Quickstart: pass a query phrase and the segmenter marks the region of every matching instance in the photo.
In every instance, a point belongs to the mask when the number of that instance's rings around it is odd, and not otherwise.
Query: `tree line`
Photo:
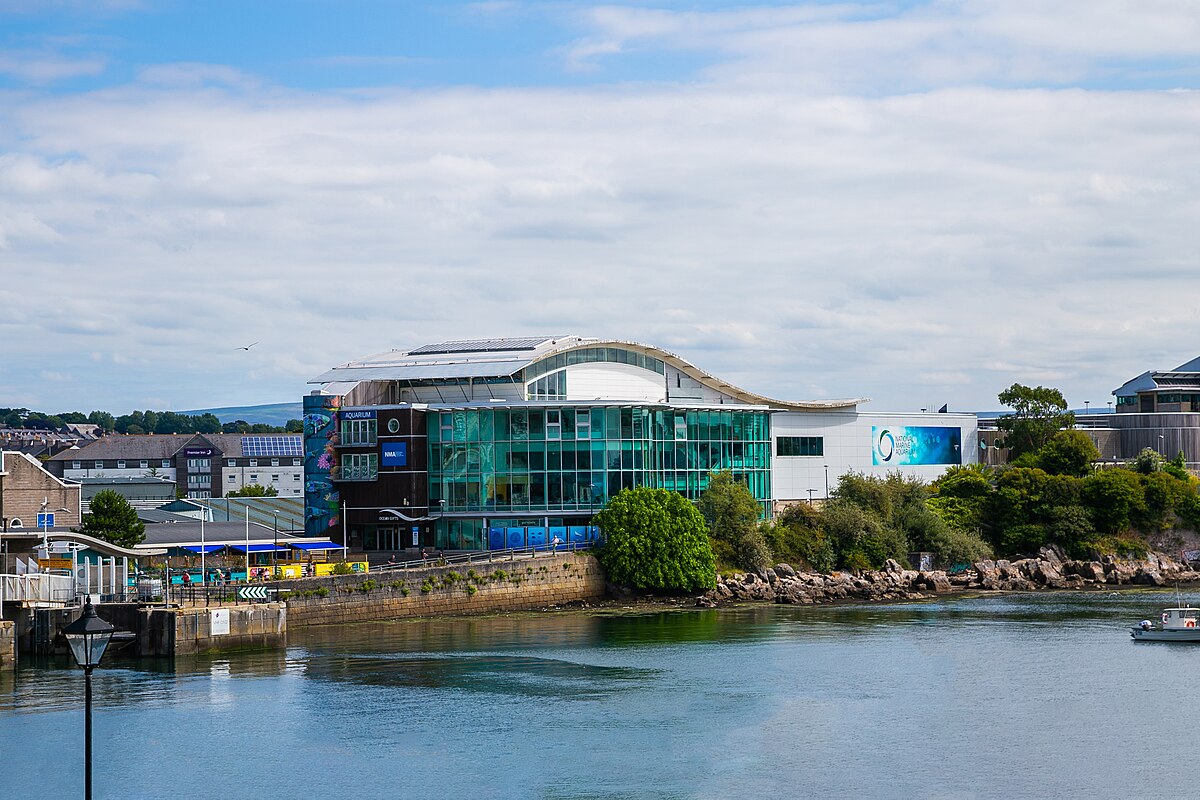
[[[62,430],[67,424],[95,424],[108,433],[133,434],[182,434],[235,433],[244,434],[303,433],[303,422],[297,419],[288,420],[284,427],[239,420],[223,423],[212,413],[191,415],[168,411],[137,410],[125,415],[117,416],[105,411],[93,411],[88,414],[78,411],[63,412],[48,414],[23,408],[0,408],[0,422],[4,427],[54,431]]]

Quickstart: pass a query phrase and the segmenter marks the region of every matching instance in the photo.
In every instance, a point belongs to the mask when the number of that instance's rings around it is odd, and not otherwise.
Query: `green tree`
[[[284,427],[284,431],[288,433],[303,433],[303,421],[298,419],[292,419],[287,421]]]
[[[708,485],[698,501],[698,508],[706,521],[714,541],[714,550],[720,561],[730,562],[746,569],[760,572],[770,566],[771,554],[758,524],[760,507],[744,482],[736,480],[730,471],[726,470],[709,475]]]
[[[136,511],[122,495],[110,490],[102,490],[92,498],[89,512],[83,515],[78,532],[104,540],[123,547],[131,548],[143,541],[145,537],[145,525],[138,517]]]
[[[88,422],[100,426],[103,430],[111,432],[115,429],[115,418],[110,412],[96,410],[91,412],[88,416]]]
[[[1126,469],[1112,469],[1101,471],[1083,480],[1082,495],[1096,529],[1108,533],[1119,533],[1129,528],[1133,515],[1145,509],[1144,490],[1137,474]]]
[[[1062,430],[1055,433],[1048,442],[1039,449],[1036,454],[1037,466],[1052,475],[1069,475],[1077,477],[1085,477],[1092,472],[1092,464],[1100,458],[1100,454],[1090,436],[1080,430]]]
[[[1041,386],[1030,387],[1015,383],[997,396],[1003,405],[1013,409],[1013,413],[1002,415],[997,422],[998,428],[1006,432],[1012,459],[1039,450],[1060,430],[1074,426],[1074,415],[1067,410],[1067,404],[1060,390]]]
[[[278,495],[278,490],[272,486],[266,486],[258,484],[248,484],[239,489],[229,491],[224,494],[225,497],[274,497]]]
[[[1181,481],[1191,482],[1191,476],[1186,467],[1186,458],[1184,452],[1180,450],[1175,457],[1163,465],[1164,471]]]
[[[658,591],[695,591],[715,587],[715,566],[705,519],[694,505],[677,493],[664,489],[637,488],[620,491],[594,519],[603,533],[604,543],[596,553],[611,582]]]
[[[794,566],[806,567],[819,572],[831,572],[836,566],[837,555],[832,542],[821,527],[821,514],[812,506],[802,502],[785,508],[772,522],[765,522],[760,525],[767,544],[776,559]]]

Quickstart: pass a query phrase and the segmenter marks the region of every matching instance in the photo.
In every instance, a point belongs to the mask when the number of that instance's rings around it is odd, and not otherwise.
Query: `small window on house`
[[[258,475],[256,474],[250,474],[249,477],[249,482],[252,483],[257,484],[258,480]]]
[[[271,465],[272,467],[276,467],[280,466],[280,460],[277,458],[273,458],[271,461]]]
[[[162,459],[161,462],[161,466],[164,468],[168,468],[172,465],[169,459]]]
[[[302,460],[299,458],[294,458],[292,461],[292,465],[297,467],[302,466]]]
[[[81,462],[79,461],[73,461],[72,464],[72,469],[77,470],[81,469]]]
[[[147,469],[149,464],[148,460],[140,460],[139,464],[139,468],[143,469]]]
[[[236,459],[227,459],[226,465],[229,467],[236,467]]]
[[[259,462],[255,459],[250,459],[249,462],[249,466],[252,467],[257,467]]]
[[[102,460],[98,460],[94,462],[94,468],[97,469],[103,469],[104,465],[104,463]]]
[[[278,482],[280,478],[280,474],[272,474],[271,476],[271,480],[273,483]]]
[[[232,474],[228,476],[228,482],[232,484],[236,482],[236,475]]]
[[[126,461],[122,460],[118,460],[117,463],[117,469],[125,469],[126,467]]]

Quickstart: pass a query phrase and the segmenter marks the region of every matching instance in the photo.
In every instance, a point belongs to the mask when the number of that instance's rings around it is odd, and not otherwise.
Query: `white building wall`
[[[246,466],[230,467],[224,464],[221,469],[221,482],[220,493],[224,495],[231,491],[240,489],[248,485],[274,486],[280,497],[297,497],[303,495],[303,466],[291,466],[291,458],[284,458],[280,466],[271,466],[269,458],[254,467]],[[213,490],[213,497],[218,493]]]
[[[139,461],[129,461],[134,466],[121,469],[105,467],[101,469],[91,468],[72,469],[69,465],[65,467],[63,475],[65,480],[76,480],[89,477],[93,478],[146,477],[150,474],[150,468],[138,468]],[[176,471],[174,467],[167,468],[159,466],[154,472],[154,476],[172,482],[176,481]],[[151,466],[158,462],[151,461]]]
[[[775,501],[788,502],[809,499],[812,488],[812,499],[825,499],[843,474],[857,472],[881,477],[896,471],[928,481],[941,477],[949,465],[907,465],[874,464],[872,428],[959,427],[961,458],[964,464],[977,462],[977,420],[974,415],[962,414],[917,413],[905,414],[845,412],[776,412],[771,415],[772,459],[772,496]],[[777,440],[781,436],[819,436],[823,438],[824,456],[778,456]]]
[[[568,365],[566,383],[567,399],[573,401],[614,400],[659,403],[665,400],[665,390],[664,377],[658,373],[631,365],[601,362]]]

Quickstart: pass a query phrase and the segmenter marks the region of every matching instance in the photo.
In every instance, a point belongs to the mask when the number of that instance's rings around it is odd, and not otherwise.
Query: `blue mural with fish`
[[[341,532],[336,530],[340,524],[340,496],[331,479],[337,465],[338,410],[343,399],[339,396],[308,395],[303,398],[305,503],[305,535],[326,537]]]

